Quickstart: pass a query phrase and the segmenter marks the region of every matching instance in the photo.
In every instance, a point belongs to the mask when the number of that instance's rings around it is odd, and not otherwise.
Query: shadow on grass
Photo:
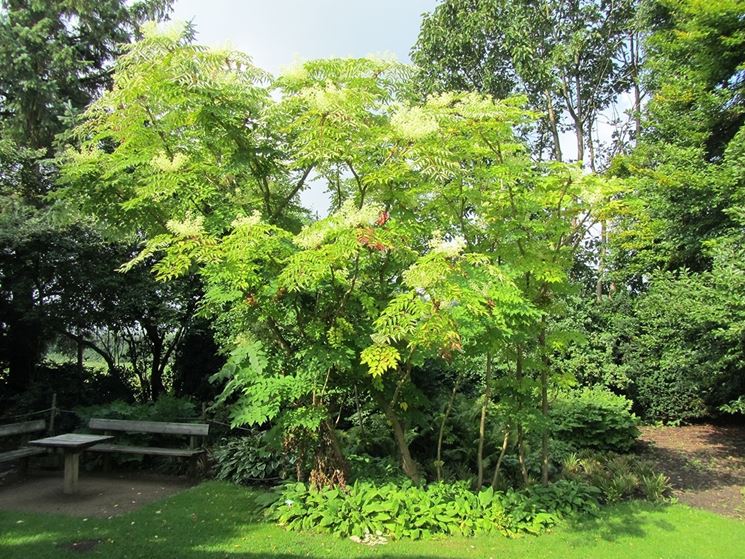
[[[665,504],[656,504],[640,501],[629,501],[612,506],[601,508],[596,516],[573,519],[566,523],[566,532],[571,535],[581,536],[583,542],[589,534],[595,537],[608,542],[614,542],[620,539],[637,538],[644,538],[648,536],[650,528],[668,532],[672,532],[677,529],[675,525],[665,520],[653,517],[650,513],[663,512],[671,505]]]

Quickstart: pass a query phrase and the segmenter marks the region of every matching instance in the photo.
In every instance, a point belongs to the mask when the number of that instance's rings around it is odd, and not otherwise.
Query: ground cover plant
[[[399,539],[418,539],[438,535],[460,535],[465,536],[500,533],[506,535],[525,533],[537,534],[565,518],[597,511],[599,490],[582,482],[560,481],[547,487],[535,486],[521,492],[509,491],[505,493],[488,488],[476,493],[470,490],[467,484],[434,484],[427,486],[416,486],[408,482],[404,484],[357,482],[346,490],[331,488],[316,490],[300,483],[288,485],[268,511],[268,516],[289,529],[328,532],[341,537],[353,536],[359,538],[371,536]]]

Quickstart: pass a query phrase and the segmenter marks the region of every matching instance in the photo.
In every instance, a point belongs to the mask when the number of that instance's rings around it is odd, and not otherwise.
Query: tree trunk
[[[584,133],[584,124],[580,118],[576,118],[574,121],[575,130],[577,146],[577,161],[584,165],[585,152]]]
[[[517,426],[517,438],[518,456],[522,474],[524,485],[528,485],[529,481],[525,458],[525,454],[523,430],[521,421],[518,417]],[[523,360],[522,347],[518,344],[516,348],[516,376],[519,381],[523,376]],[[523,398],[521,394],[519,398]],[[523,406],[520,403],[520,408]]]
[[[443,475],[442,446],[444,435],[445,426],[448,418],[452,410],[455,396],[459,387],[462,376],[458,375],[456,379],[449,399],[441,421],[438,436],[437,451],[435,465],[436,469],[437,481],[443,481]]]
[[[639,64],[640,60],[639,41],[634,31],[630,35],[631,70],[633,98],[634,107],[633,108],[633,116],[635,127],[635,139],[637,142],[641,131],[641,91],[639,81]]]
[[[540,376],[541,392],[541,409],[544,422],[541,439],[541,476],[543,485],[548,485],[549,450],[548,446],[549,440],[548,417],[549,410],[548,403],[548,380],[549,365],[546,344],[546,337],[545,324],[542,324],[539,336],[539,343],[541,354],[542,363]]]
[[[549,432],[547,426],[544,425],[542,432],[541,443],[541,463],[542,481],[543,485],[548,485],[549,450],[548,446],[549,440]],[[547,421],[548,417],[548,399],[547,395],[548,377],[548,372],[546,367],[544,365],[541,372],[541,405],[544,421]]]
[[[601,220],[600,225],[601,226],[600,235],[598,269],[598,276],[596,284],[596,301],[599,302],[602,300],[603,290],[603,283],[605,271],[606,242],[607,232],[607,227],[606,220]]]
[[[561,162],[562,160],[562,154],[557,117],[553,103],[551,93],[548,89],[545,93],[549,127],[553,141],[553,155],[555,160]]]
[[[159,339],[157,344],[153,346],[152,353],[153,351],[152,358],[150,380],[150,394],[153,401],[156,401],[165,390],[164,388],[162,375],[163,371],[161,366],[162,350],[162,340]]]
[[[577,67],[574,79],[575,93],[575,101],[574,120],[577,143],[577,160],[583,164],[584,164],[585,146],[584,142],[585,138],[585,132],[584,128],[585,124],[585,114],[582,95],[582,86],[579,67],[578,69]]]
[[[83,379],[84,373],[84,345],[81,339],[76,341],[77,357],[77,361],[76,365],[79,377]]]
[[[24,285],[15,285],[11,289],[13,299],[8,326],[8,388],[14,393],[22,393],[29,385],[33,376],[34,369],[41,356],[41,324],[33,318],[35,308],[33,291]]]
[[[392,427],[395,441],[399,451],[401,459],[401,465],[404,472],[408,477],[414,481],[419,481],[419,474],[417,466],[412,457],[410,451],[408,444],[405,438],[405,431],[403,425],[396,415],[392,407],[387,406],[385,410],[385,414]]]
[[[505,432],[501,449],[500,454],[497,461],[494,472],[491,485],[493,489],[497,489],[497,484],[500,468],[508,447],[510,434],[509,427]]]
[[[589,165],[590,169],[594,174],[596,171],[595,150],[595,146],[593,140],[592,132],[593,126],[592,120],[588,125],[587,136],[587,145],[589,153]]]
[[[312,485],[319,489],[325,487],[345,486],[348,475],[348,466],[340,447],[333,424],[327,419],[320,424],[319,431],[319,438],[314,459],[314,466],[310,473],[309,480]]]
[[[154,322],[149,320],[143,320],[143,325],[150,343],[151,354],[150,375],[149,383],[150,389],[150,398],[155,402],[165,391],[163,381],[163,370],[165,366],[163,358],[164,343],[163,336]]]
[[[529,478],[526,465],[525,454],[524,435],[522,425],[521,423],[518,423],[517,428],[517,434],[518,456],[524,485],[527,486],[529,483]]]
[[[484,390],[479,429],[479,438],[477,458],[478,462],[478,477],[476,489],[479,490],[483,487],[484,473],[484,462],[483,455],[485,439],[485,430],[487,411],[491,396],[491,372],[492,366],[491,357],[491,353],[487,351],[486,360],[485,385]]]

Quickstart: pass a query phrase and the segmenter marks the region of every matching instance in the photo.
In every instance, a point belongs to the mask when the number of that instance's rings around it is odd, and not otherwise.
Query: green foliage
[[[190,29],[157,30],[148,26],[141,41],[130,46],[114,67],[114,88],[88,109],[65,160],[65,199],[113,227],[124,227],[146,236],[142,251],[123,268],[147,264],[162,282],[197,273],[206,289],[200,313],[213,319],[227,362],[214,381],[225,385],[217,404],[230,406],[233,426],[272,423],[281,428],[288,445],[314,463],[314,479],[334,479],[346,469],[337,449],[334,416],[340,421],[351,400],[363,401],[387,418],[407,475],[416,480],[419,472],[409,448],[408,424],[417,417],[425,424],[427,381],[410,374],[428,360],[449,364],[461,351],[507,363],[525,357],[522,384],[538,376],[548,383],[545,355],[571,337],[543,327],[545,316],[558,310],[557,300],[568,287],[568,268],[589,223],[588,204],[615,182],[586,175],[577,166],[533,162],[515,130],[536,117],[524,108],[524,97],[500,101],[475,93],[446,93],[419,100],[412,96],[411,69],[391,61],[366,59],[312,61],[291,68],[273,82],[241,53],[207,50],[192,43]],[[334,194],[329,216],[309,223],[295,204],[311,174]],[[534,408],[536,393],[524,388],[520,407]]]
[[[568,443],[575,449],[583,449],[606,450],[618,452],[628,452],[634,445],[639,435],[638,420],[631,411],[632,401],[602,388],[585,389],[561,392],[551,407],[549,415],[553,437]]]
[[[56,392],[58,408],[66,409],[75,404],[84,406],[99,405],[121,399],[131,400],[134,396],[130,387],[111,375],[106,371],[85,367],[82,373],[78,367],[72,364],[56,364],[47,362],[36,366],[34,379],[20,395],[3,394],[2,403],[2,416],[9,416],[6,422],[11,422],[13,416],[26,414],[49,408]],[[73,431],[78,425],[78,419],[74,414],[62,413],[56,417],[56,428],[61,432]],[[44,415],[33,416],[40,418]]]
[[[237,484],[249,484],[259,482],[271,482],[286,478],[293,464],[292,458],[272,444],[266,432],[258,432],[247,435],[227,438],[222,440],[209,451],[214,463],[214,475],[216,479],[230,481]]]
[[[546,487],[533,487],[521,492],[495,492],[490,488],[477,493],[469,490],[465,484],[437,484],[421,487],[408,483],[401,485],[358,482],[346,489],[328,488],[317,491],[299,483],[286,486],[275,503],[268,509],[268,515],[291,530],[311,530],[332,533],[340,537],[375,535],[400,539],[418,539],[440,534],[454,535],[539,533],[564,518],[577,514],[594,512],[597,507],[594,488],[578,482],[561,481]]]
[[[170,230],[175,235],[186,235],[209,216],[204,225],[209,229],[224,228],[235,218],[234,207],[248,207],[256,201],[255,178],[250,171],[252,165],[266,165],[261,144],[259,122],[249,129],[245,121],[257,121],[268,92],[258,84],[267,76],[252,65],[247,57],[235,52],[203,49],[190,44],[192,29],[175,25],[160,33],[154,23],[143,27],[143,39],[124,47],[125,51],[115,62],[112,88],[87,108],[82,124],[73,132],[82,149],[68,150],[62,179],[69,201],[78,209],[97,215],[102,224],[123,233],[153,236]],[[171,277],[179,274],[185,259],[174,252],[167,261],[174,270]]]
[[[678,274],[658,274],[653,277],[648,294],[638,302],[636,309],[640,326],[629,361],[638,372],[635,376],[634,397],[649,418],[666,421],[678,419],[687,420],[706,415],[712,409],[737,397],[745,391],[742,376],[743,345],[742,340],[744,316],[741,301],[745,286],[742,277],[742,260],[738,253],[724,254],[717,257],[712,271],[699,274],[682,271]]]
[[[669,498],[671,487],[670,480],[664,473],[651,473],[649,472],[640,476],[640,483],[644,498],[651,502],[662,502]]]
[[[736,400],[723,404],[719,408],[719,410],[725,413],[732,414],[745,414],[745,396],[742,396]]]

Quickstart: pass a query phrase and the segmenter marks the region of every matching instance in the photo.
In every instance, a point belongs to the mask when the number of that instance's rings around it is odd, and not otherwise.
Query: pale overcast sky
[[[401,62],[409,62],[409,52],[417,37],[422,13],[432,11],[438,0],[175,0],[173,20],[194,20],[198,34],[196,42],[220,47],[228,43],[234,48],[250,55],[256,65],[275,74],[296,58],[307,59],[330,57],[359,57],[371,54],[394,53]]]

